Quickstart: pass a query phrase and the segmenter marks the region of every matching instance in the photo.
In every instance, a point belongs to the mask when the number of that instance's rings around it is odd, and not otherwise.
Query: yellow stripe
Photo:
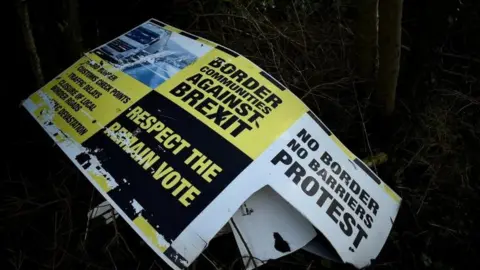
[[[387,185],[384,183],[383,182],[383,187],[385,192],[398,204],[400,204],[401,200],[401,197]]]
[[[35,93],[30,96],[29,99],[36,105],[38,105],[43,104],[43,100],[37,93],[36,91]]]
[[[103,175],[97,174],[90,171],[88,171],[89,176],[98,184],[103,191],[107,192],[111,190],[110,186],[108,185],[107,180]]]
[[[67,139],[62,135],[60,134],[62,133],[58,133],[55,135],[55,139],[58,143],[62,143]]]
[[[169,246],[164,246],[159,244],[158,241],[158,237],[157,239],[158,234],[156,230],[149,224],[147,220],[141,216],[138,216],[137,218],[133,220],[134,224],[140,229],[143,234],[154,246],[158,247],[161,252],[164,252],[168,247]]]
[[[217,45],[217,44],[211,41],[201,38],[200,38],[196,41],[199,41],[204,44],[212,47],[216,47]]]
[[[38,120],[42,122],[44,121],[43,116],[44,115],[49,114],[50,110],[48,106],[46,105],[42,105],[38,107],[37,107],[35,111],[34,110],[34,114]]]
[[[168,30],[172,32],[179,33],[181,32],[181,30],[169,25],[165,25],[163,28],[166,30]]]
[[[334,135],[332,134],[330,137],[341,150],[347,155],[350,160],[354,160],[356,157],[348,148],[344,146],[342,142]]]

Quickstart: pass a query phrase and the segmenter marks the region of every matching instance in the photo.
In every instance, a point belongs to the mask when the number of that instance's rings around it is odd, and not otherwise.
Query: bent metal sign
[[[309,108],[279,82],[241,55],[224,47],[155,20],[150,20],[121,36],[89,52],[58,76],[28,98],[23,105],[86,177],[151,248],[174,269],[185,269],[198,257],[218,231],[232,219],[238,224],[235,236],[244,235],[255,254],[266,259],[279,257],[314,243],[318,230],[324,240],[316,246],[319,254],[363,268],[378,255],[387,238],[401,201],[400,197],[348,150],[312,112]],[[272,224],[275,219],[284,221]],[[256,223],[257,230],[250,229]],[[273,213],[259,216],[263,212]]]

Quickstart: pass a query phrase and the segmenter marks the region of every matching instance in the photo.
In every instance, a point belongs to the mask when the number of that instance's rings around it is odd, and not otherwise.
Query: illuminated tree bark
[[[37,52],[35,41],[31,27],[30,18],[27,3],[26,1],[16,0],[16,7],[18,16],[20,21],[21,29],[26,49],[27,50],[30,64],[36,83],[36,86],[40,88],[44,85],[44,78],[41,66],[41,62]]]
[[[81,56],[83,52],[83,42],[79,17],[79,9],[78,0],[65,0],[64,4],[65,16],[66,27],[65,28],[65,33],[68,44],[67,44],[70,56],[73,60],[77,60],[77,58]]]
[[[375,96],[377,103],[382,107],[382,111],[388,116],[392,113],[395,107],[395,99],[398,76],[400,67],[401,45],[401,25],[403,0],[379,0],[379,29],[378,33],[379,39],[379,66],[377,84]]]
[[[375,72],[377,53],[377,0],[359,0],[357,3],[357,12],[358,12],[354,27],[355,31],[356,62],[357,74],[362,80],[373,81]]]

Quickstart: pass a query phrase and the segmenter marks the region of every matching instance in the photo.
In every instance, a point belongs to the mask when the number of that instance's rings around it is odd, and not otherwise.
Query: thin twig
[[[42,87],[45,83],[43,73],[42,71],[40,58],[37,52],[35,41],[31,27],[30,18],[28,8],[27,1],[21,0],[16,0],[17,11],[21,24],[21,28],[27,51],[28,51],[29,58],[32,71],[35,78],[36,84],[38,88]]]
[[[84,242],[88,241],[87,240],[89,230],[90,222],[90,221],[92,218],[90,214],[88,215],[87,216],[87,221],[86,225],[85,232]],[[90,202],[89,209],[92,209],[93,202],[95,191],[92,187],[92,192]],[[92,213],[93,215],[93,212]]]
[[[258,267],[256,263],[252,253],[247,244],[236,224],[234,220],[233,221],[233,217],[231,220],[230,218],[232,225],[233,223],[234,228],[237,232],[240,238],[248,253],[250,258],[248,259],[252,259],[252,261],[255,269],[256,268]]]

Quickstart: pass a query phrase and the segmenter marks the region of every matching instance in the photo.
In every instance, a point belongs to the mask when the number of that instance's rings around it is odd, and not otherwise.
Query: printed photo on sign
[[[200,57],[209,51],[211,47],[196,41],[190,38],[170,31],[165,29],[154,21],[150,21],[141,25],[116,39],[109,42],[95,51],[98,55],[126,73],[151,88],[155,88],[170,78],[178,72],[193,63]]]

